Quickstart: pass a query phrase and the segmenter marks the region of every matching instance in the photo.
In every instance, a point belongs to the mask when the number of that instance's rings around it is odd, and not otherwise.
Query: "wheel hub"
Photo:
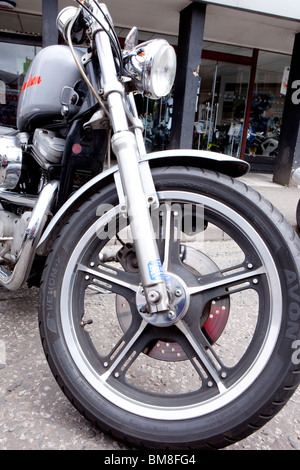
[[[150,315],[147,311],[146,298],[142,286],[138,290],[136,296],[136,302],[137,308],[141,316],[149,323],[157,327],[167,327],[172,325],[178,321],[178,320],[183,318],[187,311],[189,306],[189,297],[186,286],[182,279],[172,273],[166,273],[165,278],[169,297],[170,307],[169,311],[159,312]]]

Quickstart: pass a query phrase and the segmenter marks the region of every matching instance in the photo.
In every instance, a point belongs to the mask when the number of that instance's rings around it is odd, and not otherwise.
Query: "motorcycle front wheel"
[[[300,244],[295,232],[276,209],[255,191],[230,177],[194,168],[170,167],[152,170],[161,206],[152,215],[172,309],[169,313],[148,315],[129,226],[119,206],[114,185],[108,186],[93,196],[72,215],[55,242],[46,264],[41,285],[39,319],[42,342],[51,369],[61,388],[72,403],[87,419],[127,445],[152,449],[211,449],[225,447],[249,435],[263,425],[279,411],[295,390],[299,381],[299,364],[293,359],[299,333],[300,302],[299,279],[299,262]]]

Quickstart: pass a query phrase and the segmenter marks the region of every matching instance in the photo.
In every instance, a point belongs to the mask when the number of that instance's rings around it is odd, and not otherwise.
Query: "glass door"
[[[241,149],[243,130],[250,76],[250,67],[248,66],[207,60],[203,60],[200,71],[200,84],[196,109],[196,117],[193,147],[197,149],[208,150],[219,152],[239,157]]]

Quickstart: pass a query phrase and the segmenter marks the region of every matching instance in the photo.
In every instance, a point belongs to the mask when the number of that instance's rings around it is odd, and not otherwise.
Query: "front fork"
[[[95,33],[95,40],[101,71],[101,83],[108,106],[113,129],[112,148],[118,162],[120,177],[120,184],[123,191],[118,191],[120,200],[120,194],[124,193],[124,200],[120,201],[123,210],[127,212],[129,219],[131,231],[134,242],[142,284],[146,298],[149,314],[164,312],[170,309],[167,290],[151,218],[149,208],[157,199],[152,176],[147,162],[139,163],[139,155],[145,152],[141,137],[141,131],[137,128],[134,135],[129,129],[124,103],[124,89],[117,77],[115,64],[108,35],[101,29]]]

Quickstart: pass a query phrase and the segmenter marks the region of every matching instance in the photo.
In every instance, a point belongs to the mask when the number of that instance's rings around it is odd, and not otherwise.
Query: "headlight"
[[[77,16],[76,24],[74,26],[71,35],[72,41],[76,44],[82,44],[84,41],[84,36],[83,19],[82,12],[77,8],[72,6],[68,6],[61,10],[57,17],[56,21],[56,25],[59,32],[67,43],[67,31],[70,24],[74,17]]]
[[[158,39],[140,44],[129,53],[124,59],[124,68],[126,72],[135,82],[137,90],[144,93],[147,96],[154,99],[160,98],[170,93],[174,82],[176,70],[176,55],[173,47],[167,41]]]
[[[57,17],[56,24],[58,30],[65,40],[67,41],[67,29],[70,23],[74,16],[78,13],[78,9],[75,7],[69,6],[60,11]]]

